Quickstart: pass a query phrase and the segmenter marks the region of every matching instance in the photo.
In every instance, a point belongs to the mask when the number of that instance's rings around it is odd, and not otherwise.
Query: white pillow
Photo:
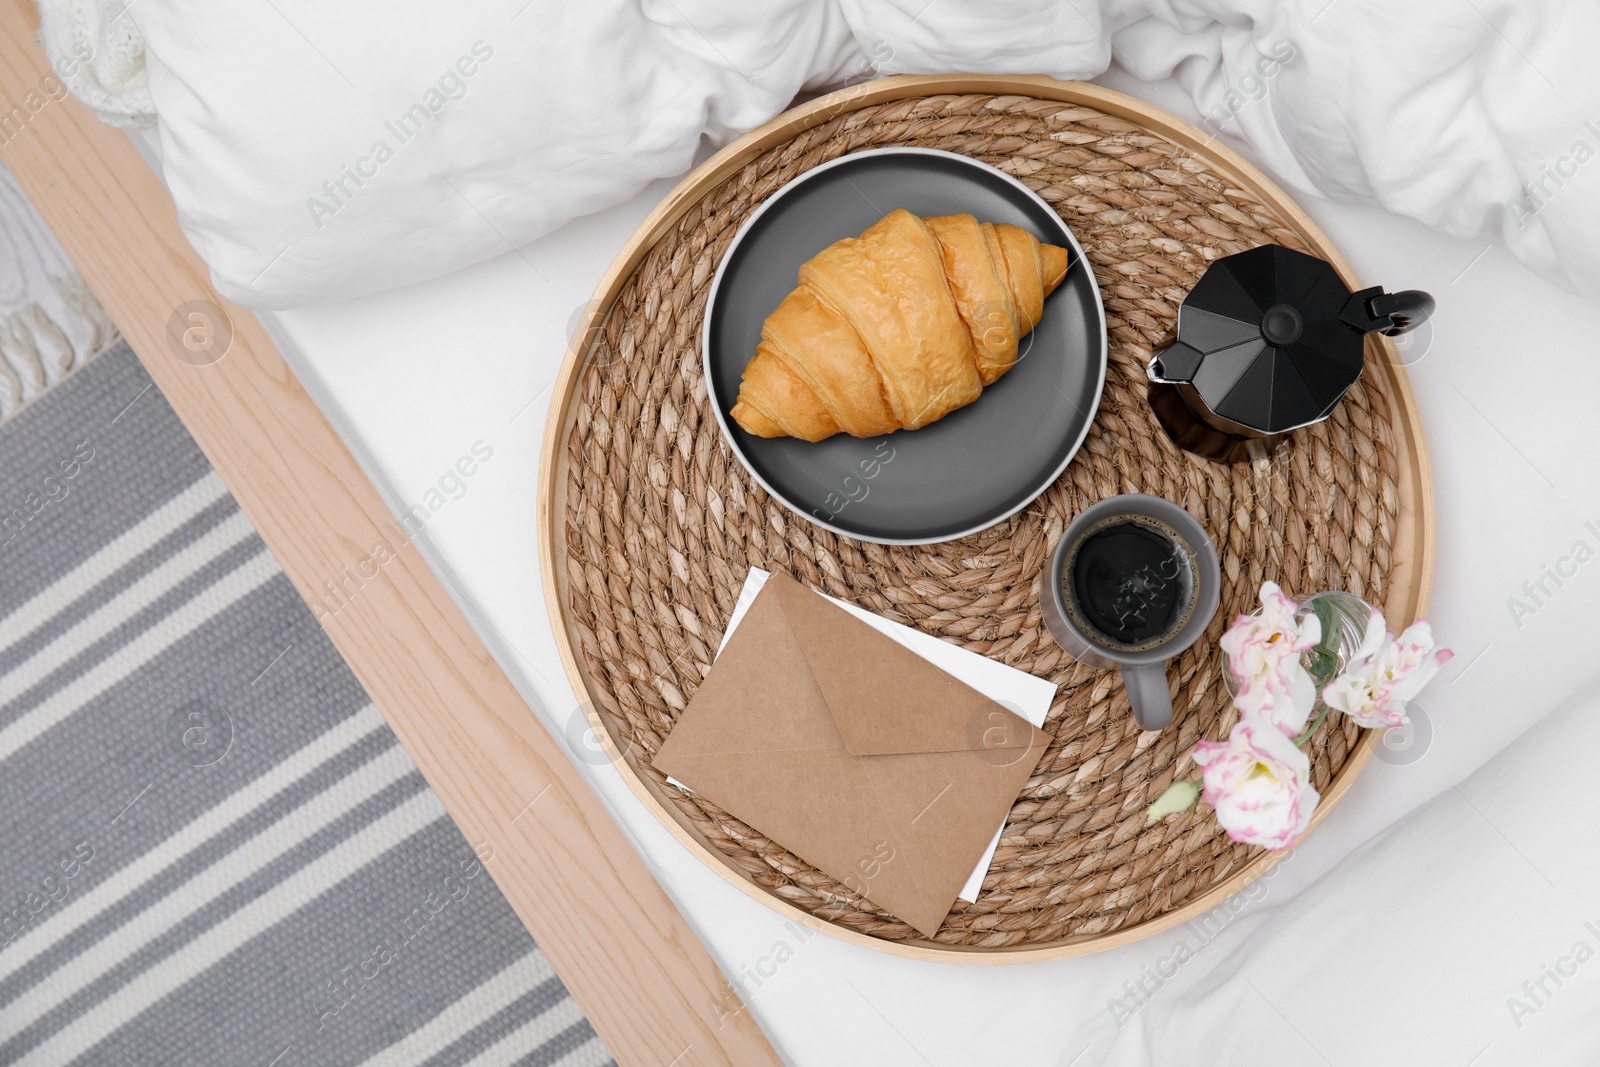
[[[188,237],[211,267],[219,290],[241,304],[292,307],[419,281],[508,251],[575,217],[630,198],[649,180],[687,170],[701,136],[721,143],[781,111],[800,91],[883,72],[949,69],[1074,71],[1084,57],[1105,57],[1097,25],[1048,0],[1007,4],[1000,15],[983,0],[809,2],[805,0],[600,0],[398,5],[370,0],[289,0],[238,5],[204,0],[144,0],[129,11],[145,41],[150,92],[159,116],[163,169]],[[548,277],[561,264],[529,261],[533,270]]]
[[[1175,75],[1192,94],[1211,132],[1243,133],[1278,177],[1312,193],[1369,199],[1457,236],[1501,237],[1524,262],[1571,289],[1600,295],[1600,67],[1585,52],[1600,35],[1600,5],[1366,0],[972,0],[478,0],[403,8],[373,0],[291,0],[238,4],[181,0],[41,0],[46,45],[57,64],[79,63],[67,85],[118,122],[159,111],[163,168],[186,231],[225,294],[245,304],[280,308],[330,300],[424,279],[508,251],[574,218],[632,197],[647,181],[686,170],[702,137],[721,144],[783,109],[797,93],[886,72],[1025,71],[1083,78],[1101,72],[1114,55],[1148,79]],[[148,70],[148,100],[137,64],[141,34]],[[532,272],[561,269],[530,257]]]

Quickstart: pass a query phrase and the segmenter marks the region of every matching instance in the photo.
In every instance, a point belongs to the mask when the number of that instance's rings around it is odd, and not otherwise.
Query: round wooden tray
[[[1325,257],[1355,289],[1359,281],[1314,224],[1286,195],[1240,157],[1183,122],[1117,92],[1036,76],[957,76],[884,78],[815,100],[740,138],[693,172],[657,207],[614,261],[577,331],[555,384],[540,468],[540,557],[547,603],[569,679],[606,751],[641,799],[681,841],[732,882],[791,919],[858,944],[919,958],[993,964],[1070,956],[1123,944],[1195,918],[1258,876],[1281,855],[1228,841],[1206,806],[1147,826],[1142,810],[1176,778],[1191,776],[1194,741],[1222,738],[1233,721],[1215,642],[1233,613],[1249,609],[1265,577],[1296,594],[1341,587],[1382,605],[1397,631],[1427,607],[1433,538],[1430,473],[1414,397],[1392,344],[1371,334],[1365,375],[1329,420],[1301,431],[1269,461],[1223,468],[1175,450],[1144,402],[1143,364],[1172,331],[1179,302],[1213,258],[1272,241]],[[717,434],[700,375],[699,326],[711,274],[742,219],[787,180],[829,158],[890,143],[964,151],[1019,177],[1060,212],[1083,243],[1105,300],[1112,345],[1106,392],[1085,446],[1049,491],[1021,514],[963,540],[930,546],[868,546],[788,514],[745,474]],[[726,813],[667,784],[649,760],[706,673],[749,564],[787,572],[812,586],[1059,683],[1046,729],[1057,736],[1016,803],[977,904],[960,902],[931,941]],[[1139,490],[1178,501],[1207,526],[1224,560],[1223,604],[1205,638],[1172,664],[1178,720],[1161,734],[1138,732],[1117,677],[1071,663],[1044,632],[1032,582],[1066,521],[1094,499]],[[1334,716],[1309,742],[1321,820],[1355,780],[1380,736]]]

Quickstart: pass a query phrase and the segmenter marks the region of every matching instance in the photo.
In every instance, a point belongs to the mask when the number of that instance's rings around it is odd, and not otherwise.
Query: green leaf
[[[1148,821],[1153,822],[1167,815],[1186,810],[1194,805],[1201,792],[1201,780],[1176,780],[1157,800],[1147,808]]]

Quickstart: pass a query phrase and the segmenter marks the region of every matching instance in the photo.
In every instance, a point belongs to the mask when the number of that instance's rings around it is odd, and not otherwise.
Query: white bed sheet
[[[1265,904],[1232,928],[1227,943],[1165,970],[1159,1007],[1113,1021],[1103,1016],[1092,1038],[1116,1067],[1174,1063],[1173,1048],[1204,1050],[1192,1062],[1210,1064],[1450,1065],[1457,1067],[1592,1066],[1600,1043],[1600,965],[1593,964],[1600,941],[1600,852],[1591,843],[1600,800],[1580,762],[1600,743],[1600,675],[1594,675],[1504,752],[1341,862],[1330,875],[1297,897]]]
[[[572,325],[610,259],[671,183],[657,182],[632,202],[575,223],[521,250],[426,284],[329,307],[272,314],[267,320],[304,381],[394,506],[418,501],[479,440],[493,447],[493,458],[428,522],[420,543],[547,727],[589,753],[582,768],[725,970],[785,1058],[796,1064],[1093,1064],[1105,1056],[1110,1003],[1200,932],[1192,926],[1098,955],[1043,964],[970,967],[913,962],[803,933],[702,866],[642,807],[615,771],[583,744],[583,723],[559,663],[542,596],[534,548],[539,443],[553,380]],[[1369,207],[1310,202],[1307,208],[1364,278],[1393,288],[1424,287],[1440,299],[1430,348],[1412,368],[1433,459],[1439,526],[1432,619],[1458,656],[1419,701],[1434,736],[1419,760],[1374,763],[1322,827],[1273,874],[1220,910],[1203,954],[1231,952],[1250,923],[1233,923],[1266,900],[1281,906],[1396,818],[1464,778],[1539,719],[1597,666],[1593,645],[1600,613],[1600,560],[1588,563],[1518,625],[1506,603],[1582,538],[1599,547],[1600,477],[1595,471],[1593,404],[1600,387],[1592,324],[1600,306],[1557,290],[1512,260],[1504,249],[1447,238]],[[1172,83],[1150,85],[1115,71],[1100,80],[1193,119],[1187,96]],[[1471,1024],[1469,1009],[1433,1004],[1417,1025],[1440,1029]],[[1346,1012],[1382,1011],[1385,1000],[1361,989],[1332,990]],[[1262,1050],[1262,1063],[1322,1062],[1310,1052],[1277,1044]],[[1140,1011],[1163,1011],[1159,986]],[[774,965],[781,944],[793,957]]]

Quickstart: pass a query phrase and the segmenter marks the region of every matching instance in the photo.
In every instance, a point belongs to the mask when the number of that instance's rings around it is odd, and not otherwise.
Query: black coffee
[[[1193,614],[1197,599],[1194,552],[1170,525],[1144,515],[1122,515],[1105,518],[1082,531],[1065,556],[1061,590],[1070,615],[1087,636],[1120,651],[1141,651],[1159,646],[1181,630]]]

